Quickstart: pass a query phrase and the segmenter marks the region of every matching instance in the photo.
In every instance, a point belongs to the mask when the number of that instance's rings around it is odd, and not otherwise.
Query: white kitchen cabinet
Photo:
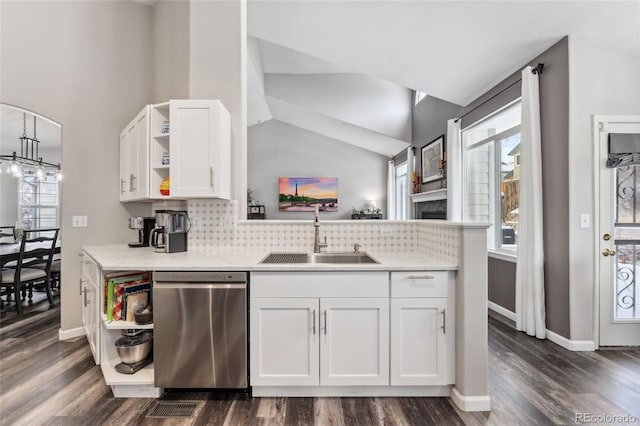
[[[215,198],[230,199],[230,164],[231,160],[230,147],[230,114],[219,100],[172,100],[166,103],[153,105],[151,115],[151,197],[155,199],[160,198]],[[170,178],[170,195],[161,194],[160,185],[166,178]]]
[[[250,304],[251,317],[250,321],[251,371],[251,385],[319,385],[319,377],[318,298],[279,298],[261,299],[251,299]]]
[[[389,318],[388,299],[368,298],[275,298],[271,299],[253,298],[251,302],[251,382],[253,386],[267,385],[271,386],[364,385],[389,385],[389,332],[388,328]]]
[[[120,361],[115,345],[115,341],[120,338],[122,329],[153,329],[153,324],[141,325],[126,321],[108,321],[103,311],[105,302],[104,297],[104,275],[99,265],[84,251],[81,257],[81,271],[80,288],[82,296],[82,316],[84,329],[96,364],[100,366],[106,384],[111,387],[114,397],[159,397],[163,390],[154,386],[154,375],[153,362],[134,374],[123,374],[116,371],[115,367]]]
[[[120,136],[120,201],[135,201],[149,198],[149,131],[150,121],[149,119],[150,107],[146,106],[127,126],[122,132]]]
[[[156,200],[160,199],[217,198],[230,199],[231,153],[230,114],[219,100],[172,100],[168,102],[146,106],[127,126],[120,136],[120,201]],[[168,195],[161,192],[161,185],[168,177],[170,182]]]
[[[96,263],[84,253],[81,257],[81,272],[80,287],[82,298],[82,316],[84,329],[96,364],[100,364],[101,346],[101,318],[100,314],[101,310],[100,303],[99,284],[99,269]]]
[[[348,298],[344,299],[322,298],[320,302],[321,321],[320,368],[320,385],[389,385],[389,302],[387,298]]]
[[[250,303],[250,366],[252,386],[348,386],[389,385],[389,272],[293,272],[282,274],[265,272],[251,274],[252,296]]]
[[[453,349],[455,342],[453,338],[454,325],[453,284],[453,273],[440,271],[391,272],[391,319],[390,323],[391,349],[391,362],[390,381],[392,386],[438,385],[452,384],[454,380],[454,353]]]

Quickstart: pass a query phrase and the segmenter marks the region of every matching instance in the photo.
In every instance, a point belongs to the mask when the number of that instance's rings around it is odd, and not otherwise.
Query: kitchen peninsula
[[[451,396],[461,409],[469,411],[487,410],[491,407],[487,389],[487,313],[486,226],[435,221],[369,222],[334,221],[322,223],[322,233],[328,236],[328,252],[353,252],[354,243],[380,263],[364,264],[302,263],[267,264],[259,262],[272,252],[307,253],[312,251],[313,227],[310,221],[267,221],[258,223],[239,222],[232,230],[219,230],[228,234],[223,244],[211,244],[196,227],[189,236],[190,250],[183,253],[155,253],[150,248],[134,249],[121,245],[85,247],[83,261],[88,281],[100,282],[103,273],[128,270],[169,271],[243,271],[249,273],[250,290],[249,309],[250,384],[254,396]],[[94,340],[96,363],[102,363],[105,379],[117,396],[158,396],[162,390],[153,386],[153,366],[138,380],[132,375],[130,384],[108,371],[114,324],[98,319],[85,325],[90,341]],[[95,292],[95,310],[99,311],[101,293],[96,285]],[[97,317],[87,310],[84,318]],[[302,335],[303,339],[290,338]]]

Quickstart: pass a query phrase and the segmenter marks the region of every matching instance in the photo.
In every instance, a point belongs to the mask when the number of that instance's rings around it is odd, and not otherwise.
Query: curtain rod
[[[468,115],[480,107],[484,105],[504,92],[518,83],[521,82],[521,77],[500,91],[472,109],[455,120],[456,123],[466,116]],[[538,63],[536,67],[532,69],[532,74],[541,74],[544,67],[544,63]]]

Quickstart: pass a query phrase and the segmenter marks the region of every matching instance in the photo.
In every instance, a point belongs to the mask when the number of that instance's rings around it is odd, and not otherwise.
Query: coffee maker
[[[186,211],[162,210],[156,210],[155,227],[151,232],[149,243],[150,246],[154,247],[156,252],[164,252],[168,253],[183,252],[187,250],[187,234],[190,230],[191,224]]]
[[[132,242],[128,244],[131,248],[138,247],[148,247],[150,235],[155,226],[156,220],[154,217],[131,217],[129,223],[129,229],[138,229],[138,242]]]

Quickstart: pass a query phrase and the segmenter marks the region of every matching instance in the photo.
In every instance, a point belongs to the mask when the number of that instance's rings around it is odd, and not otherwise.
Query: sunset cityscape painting
[[[279,211],[314,211],[317,204],[320,211],[336,212],[338,208],[338,178],[323,177],[315,178],[279,177]]]

